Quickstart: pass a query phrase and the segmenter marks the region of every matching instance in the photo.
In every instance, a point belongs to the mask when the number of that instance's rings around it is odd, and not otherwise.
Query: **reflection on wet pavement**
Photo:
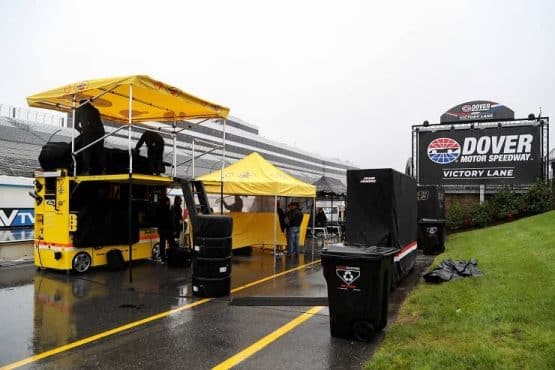
[[[99,333],[144,318],[196,301],[191,295],[191,269],[176,269],[150,261],[134,264],[133,283],[129,284],[129,276],[126,270],[114,272],[100,268],[83,275],[70,275],[53,271],[35,271],[34,266],[28,265],[0,269],[0,326],[3,332],[0,349],[0,365],[10,363]],[[185,367],[204,368],[216,364],[305,311],[304,307],[249,307],[229,306],[231,297],[224,297],[123,333],[36,363],[33,367],[101,367],[105,368],[146,366]],[[330,337],[327,307],[304,324],[307,330],[300,330],[288,339],[275,342],[271,354],[257,354],[239,367],[268,367],[268,355],[274,364],[290,363],[287,353],[303,348],[305,361],[298,364],[310,369],[314,364],[314,356],[321,356],[323,367],[360,363],[368,359],[382,335],[378,335],[373,343],[365,344]],[[233,297],[326,297],[326,285],[319,262],[236,292]],[[280,257],[276,261],[268,251],[255,250],[253,256],[233,258],[232,289],[312,261],[312,254],[292,258]],[[168,346],[196,356],[178,359],[156,358],[151,357]],[[390,316],[394,315],[408,289],[402,285],[391,299]],[[407,287],[415,284],[418,279],[417,274],[406,282]],[[132,358],[133,362],[126,362],[125,358]]]

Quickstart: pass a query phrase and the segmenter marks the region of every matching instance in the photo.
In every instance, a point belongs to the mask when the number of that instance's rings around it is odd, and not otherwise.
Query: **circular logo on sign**
[[[472,106],[468,104],[464,105],[463,105],[461,109],[463,113],[464,112],[467,113],[472,111]]]
[[[440,164],[448,164],[453,162],[459,158],[461,152],[461,148],[458,142],[450,138],[436,138],[428,145],[427,152],[429,159],[435,163]]]

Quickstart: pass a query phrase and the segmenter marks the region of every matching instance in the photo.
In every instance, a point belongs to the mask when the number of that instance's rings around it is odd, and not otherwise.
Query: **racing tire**
[[[196,237],[206,237],[213,238],[230,237],[232,234],[233,220],[231,217],[223,215],[197,215],[192,219],[193,229],[193,235]]]
[[[195,256],[193,260],[193,276],[197,278],[220,279],[229,277],[231,273],[232,265],[231,261],[231,257],[223,258],[204,258]]]

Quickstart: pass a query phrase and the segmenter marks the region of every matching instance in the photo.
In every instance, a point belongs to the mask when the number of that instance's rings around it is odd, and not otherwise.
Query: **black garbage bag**
[[[464,260],[454,261],[449,259],[447,260],[443,260],[438,267],[423,276],[426,282],[431,283],[440,283],[471,276],[481,276],[482,272],[477,267],[478,262],[474,259],[468,260]]]

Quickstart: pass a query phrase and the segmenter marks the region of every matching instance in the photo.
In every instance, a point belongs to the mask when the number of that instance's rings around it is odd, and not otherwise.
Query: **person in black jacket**
[[[106,134],[100,117],[100,113],[90,102],[86,102],[75,110],[75,127],[80,133],[80,137],[75,140],[80,143],[79,147],[83,147],[101,138]],[[104,159],[104,140],[100,140],[99,142],[86,149],[82,152],[83,166],[81,173],[85,175],[104,173],[105,166]]]
[[[179,240],[181,232],[183,231],[183,210],[181,206],[182,200],[180,196],[175,196],[174,203],[171,208],[172,221],[173,225],[174,238]]]
[[[242,212],[243,204],[243,202],[240,196],[239,195],[235,195],[234,198],[234,203],[230,204],[225,203],[225,199],[223,202],[225,208],[231,212]]]
[[[326,227],[327,225],[327,218],[322,208],[318,208],[317,211],[315,219],[315,226],[318,227]]]
[[[278,201],[276,201],[276,206],[279,222],[281,232],[285,232],[286,228],[287,228],[286,221],[286,216],[285,212],[280,206],[280,202]]]
[[[142,146],[146,143],[147,149],[147,155],[149,162],[150,168],[150,172],[157,175],[164,172],[163,161],[164,146],[165,144],[163,139],[161,135],[155,132],[149,131],[145,131],[141,136],[139,140],[136,145],[135,150],[138,155]]]
[[[298,202],[290,203],[286,217],[288,222],[287,223],[288,226],[287,231],[288,251],[287,255],[290,256],[293,254],[297,255],[300,253],[299,246],[299,240],[300,228],[303,218],[303,214],[299,208]]]
[[[158,223],[159,243],[159,255],[162,262],[166,262],[166,246],[170,247],[170,248],[174,246],[173,231],[173,223],[172,216],[170,208],[170,199],[166,195],[162,195],[160,199],[157,218]]]

